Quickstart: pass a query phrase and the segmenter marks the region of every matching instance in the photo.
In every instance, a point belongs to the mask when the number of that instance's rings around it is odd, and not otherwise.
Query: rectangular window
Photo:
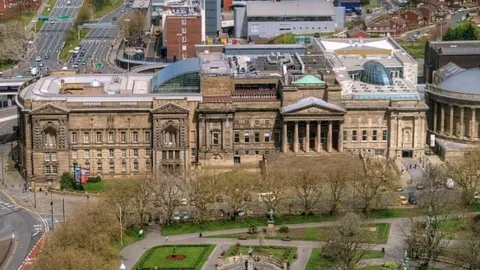
[[[133,156],[134,158],[138,158],[139,155],[137,154],[139,153],[138,150],[139,149],[133,149]]]
[[[84,157],[85,159],[89,159],[90,157],[90,150],[86,149],[88,150],[84,150]]]
[[[186,19],[182,19],[181,23],[182,25],[186,25],[187,24],[187,20]]]
[[[114,157],[114,149],[109,149],[109,158],[113,159]]]
[[[121,156],[122,158],[126,158],[127,157],[126,150],[127,149],[122,149],[121,152]]]
[[[97,149],[96,152],[97,159],[98,158],[102,158],[102,150],[101,149]]]
[[[151,165],[151,164],[150,160],[146,160],[145,165],[145,169],[146,171],[150,171]]]
[[[247,132],[245,133],[244,134],[244,141],[245,143],[249,143],[250,141],[249,133]]]
[[[109,173],[114,173],[115,171],[115,167],[113,162],[110,162],[109,165]]]
[[[102,173],[103,169],[102,166],[102,162],[101,161],[97,163],[97,173]]]
[[[121,132],[120,136],[122,137],[120,139],[121,143],[126,143],[126,132]]]
[[[264,135],[264,142],[266,143],[270,142],[270,133],[269,132],[265,132]]]
[[[145,157],[150,157],[151,155],[151,150],[149,149],[145,149]]]
[[[352,132],[352,141],[357,141],[357,132],[358,131],[354,130]]]
[[[182,59],[186,59],[187,58],[187,54],[186,53],[182,53]]]
[[[180,151],[175,151],[175,159],[180,159]]]
[[[173,155],[173,151],[168,151],[168,159],[172,160],[174,158]]]
[[[72,155],[72,159],[77,159],[78,157],[78,150],[72,150],[71,155]]]
[[[259,151],[255,151],[254,153],[255,155],[259,155]]]
[[[45,175],[50,175],[51,173],[51,169],[50,165],[45,165],[44,169],[45,173]]]
[[[362,130],[362,140],[365,141],[367,140],[367,130]]]
[[[58,175],[58,169],[57,165],[53,164],[55,165],[52,165],[52,174],[56,175],[57,173]]]
[[[133,164],[133,171],[138,172],[138,161],[134,161]]]
[[[377,141],[377,130],[372,130],[372,141]]]
[[[260,143],[260,133],[258,132],[254,132],[254,141],[258,143],[259,141]]]
[[[146,143],[150,143],[151,139],[151,135],[150,131],[146,131],[145,133],[145,137],[144,138]]]
[[[57,161],[57,153],[51,153],[51,161]]]
[[[239,143],[240,141],[240,132],[236,131],[234,135],[234,141],[235,143]]]
[[[76,144],[77,142],[77,133],[75,132],[71,134],[71,142],[72,144]]]
[[[182,28],[181,32],[182,30],[182,34],[184,34],[188,31],[186,31],[187,29],[186,28]]]
[[[281,141],[281,135],[280,131],[276,130],[278,131],[275,131],[275,142],[280,143]]]
[[[383,130],[382,133],[382,139],[383,141],[387,141],[388,137],[388,131],[387,130]]]
[[[113,132],[109,132],[108,135],[108,143],[114,143],[114,133]]]
[[[49,153],[45,153],[44,156],[44,161],[51,161],[51,154]]]
[[[102,133],[101,132],[97,132],[96,135],[96,143],[102,143]]]
[[[212,145],[218,145],[219,143],[219,133],[217,132],[213,132],[212,135]]]
[[[343,132],[343,138],[342,138],[345,143],[347,141],[348,133],[345,129]]]
[[[132,135],[132,142],[134,143],[138,143],[138,132],[133,132]]]
[[[121,170],[122,172],[126,172],[126,162],[124,161],[122,161],[121,166]]]
[[[186,45],[182,45],[182,51],[186,51],[187,50],[187,46]]]
[[[165,160],[167,159],[167,151],[162,151],[162,159]]]
[[[182,43],[188,42],[187,41],[187,37],[186,36],[182,36]]]
[[[90,143],[90,134],[87,132],[85,132],[83,138],[84,143],[86,144]]]
[[[87,161],[84,166],[85,166],[85,169],[89,171],[90,169],[90,163]]]

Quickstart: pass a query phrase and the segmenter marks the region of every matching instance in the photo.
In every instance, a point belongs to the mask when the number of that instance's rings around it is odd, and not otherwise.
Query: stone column
[[[453,105],[449,104],[450,109],[449,120],[449,135],[452,136],[453,136],[453,129],[454,113],[454,109]]]
[[[437,132],[437,120],[438,108],[438,104],[435,100],[434,102],[434,106],[433,121],[433,132]]]
[[[299,142],[298,125],[298,121],[295,121],[294,134],[294,153],[297,153],[299,148]]]
[[[459,137],[462,138],[463,138],[465,133],[464,118],[464,107],[460,107],[460,132]]]
[[[339,121],[339,125],[338,142],[338,150],[339,152],[343,152],[343,125],[342,121]]]
[[[321,121],[317,121],[317,129],[316,146],[316,151],[319,152],[322,150],[321,143]]]
[[[305,147],[305,152],[309,152],[310,148],[310,121],[306,121],[306,128],[305,145],[304,143]]]
[[[413,119],[413,124],[412,141],[412,145],[414,149],[417,142],[415,138],[416,138],[416,135],[417,129],[416,125],[418,125],[418,117],[416,114]]]
[[[285,121],[283,122],[282,139],[282,152],[285,153],[288,151],[287,146],[288,146],[288,142],[287,127],[287,122]]]
[[[221,126],[221,130],[220,134],[221,138],[220,136],[219,140],[220,138],[221,148],[223,151],[224,147],[224,140],[225,136],[224,123],[224,119],[222,119],[220,124]]]
[[[332,150],[332,121],[328,121],[328,127],[327,144],[327,152],[331,152]]]
[[[443,134],[444,134],[445,130],[445,109],[443,104],[440,104],[441,113],[440,122],[441,122],[440,125],[440,133]]]
[[[204,145],[206,151],[209,148],[208,143],[208,136],[207,125],[206,120],[205,118],[203,122],[204,124]]]
[[[470,134],[471,139],[476,138],[477,123],[476,118],[476,108],[471,108],[471,113],[472,111],[471,118],[471,123]]]

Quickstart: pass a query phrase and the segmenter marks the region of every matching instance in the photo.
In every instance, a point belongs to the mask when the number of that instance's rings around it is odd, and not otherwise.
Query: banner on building
[[[87,182],[89,171],[84,169],[81,169],[81,173],[80,171],[81,177],[81,182],[82,184],[86,184]]]
[[[81,168],[75,166],[74,169],[74,176],[75,184],[77,185],[81,185]]]

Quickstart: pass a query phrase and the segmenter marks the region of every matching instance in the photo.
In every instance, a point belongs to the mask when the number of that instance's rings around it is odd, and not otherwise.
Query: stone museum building
[[[425,148],[427,107],[416,90],[417,63],[391,38],[373,39],[314,39],[313,51],[307,52],[304,47],[296,45],[225,45],[222,53],[197,50],[197,57],[175,62],[155,74],[128,73],[122,74],[56,74],[31,81],[22,86],[17,99],[19,110],[19,142],[22,158],[19,163],[25,177],[39,182],[56,180],[63,172],[72,171],[73,163],[92,174],[110,178],[153,176],[162,169],[180,173],[202,166],[226,167],[247,164],[258,166],[261,161],[272,161],[279,155],[322,155],[326,157],[339,152],[362,153],[394,157],[422,157]]]

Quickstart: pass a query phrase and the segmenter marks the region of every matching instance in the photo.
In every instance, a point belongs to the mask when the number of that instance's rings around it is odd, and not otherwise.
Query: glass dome
[[[363,65],[363,70],[360,75],[360,81],[361,81],[368,84],[377,85],[392,85],[393,81],[388,70],[380,63],[377,61],[372,60],[365,62]]]

